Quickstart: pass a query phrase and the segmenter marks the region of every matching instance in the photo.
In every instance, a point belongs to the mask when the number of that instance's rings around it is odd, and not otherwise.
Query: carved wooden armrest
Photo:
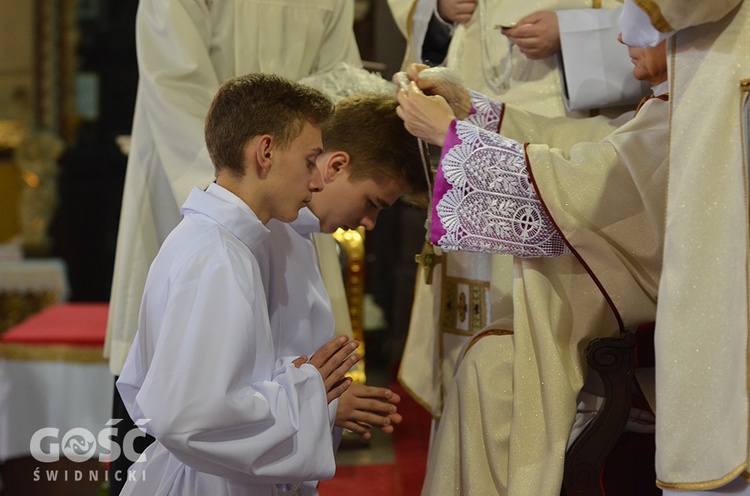
[[[582,495],[603,496],[600,480],[605,461],[626,426],[631,406],[633,385],[635,336],[631,333],[626,331],[620,337],[595,339],[587,346],[585,354],[590,368],[599,374],[604,385],[605,395],[604,404],[591,422],[567,451],[563,484],[563,496]]]

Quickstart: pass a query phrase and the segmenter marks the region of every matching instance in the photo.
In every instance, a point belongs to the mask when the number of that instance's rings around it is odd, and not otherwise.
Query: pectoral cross
[[[442,262],[442,256],[435,253],[433,244],[428,241],[426,241],[420,254],[415,255],[415,261],[423,266],[423,272],[426,284],[432,284],[433,278],[433,270],[436,265]]]

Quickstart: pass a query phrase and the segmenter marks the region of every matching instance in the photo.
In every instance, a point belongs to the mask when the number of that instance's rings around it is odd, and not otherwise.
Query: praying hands
[[[324,345],[313,354],[309,359],[304,355],[291,362],[298,368],[307,363],[316,367],[322,377],[327,393],[327,399],[328,403],[339,397],[348,389],[352,382],[351,378],[345,376],[349,369],[357,363],[360,358],[358,354],[354,353],[358,345],[358,341],[350,340],[345,336],[341,336]]]
[[[394,431],[394,427],[401,422],[402,416],[398,414],[396,405],[401,399],[399,395],[388,389],[357,384],[353,384],[339,399],[336,420],[336,426],[348,429],[365,439],[370,439],[373,427],[377,427],[386,434],[390,434]]]

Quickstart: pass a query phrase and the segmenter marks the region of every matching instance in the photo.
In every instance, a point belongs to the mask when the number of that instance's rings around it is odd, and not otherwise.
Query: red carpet
[[[393,448],[396,462],[392,464],[370,465],[339,466],[333,480],[320,482],[319,490],[320,496],[349,496],[353,494],[360,496],[416,496],[420,494],[425,471],[429,439],[430,415],[421,407],[397,384],[392,384],[391,389],[402,397],[399,410],[403,417],[403,421],[397,428],[393,435]]]
[[[406,494],[401,492],[397,478],[395,465],[367,465],[341,466],[337,467],[336,475],[332,480],[320,482],[319,491],[321,496],[345,496],[355,494],[359,496],[392,496]]]

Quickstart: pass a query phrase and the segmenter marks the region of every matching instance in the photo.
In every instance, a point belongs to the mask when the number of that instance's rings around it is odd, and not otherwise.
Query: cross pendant
[[[433,244],[429,242],[425,242],[424,246],[420,254],[415,255],[415,261],[419,264],[423,266],[423,272],[426,284],[432,284],[433,278],[433,270],[436,265],[442,262],[443,256],[435,253]]]

